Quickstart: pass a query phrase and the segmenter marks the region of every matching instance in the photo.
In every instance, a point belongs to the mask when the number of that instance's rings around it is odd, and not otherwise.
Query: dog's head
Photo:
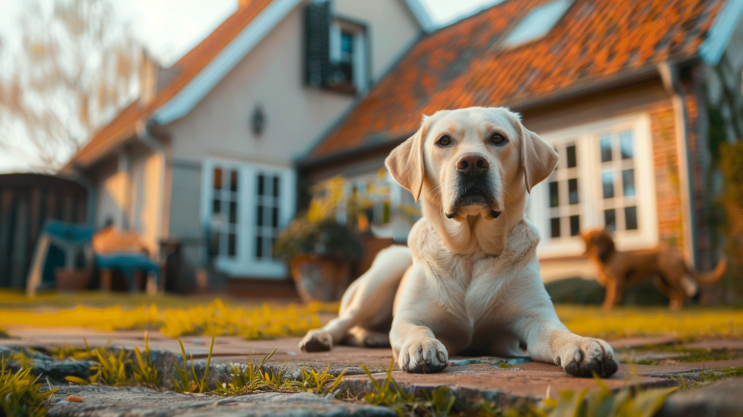
[[[385,164],[395,180],[412,193],[416,201],[422,196],[427,203],[440,207],[446,217],[460,221],[469,216],[481,215],[488,220],[498,217],[503,210],[509,195],[522,196],[535,185],[548,177],[556,167],[559,157],[553,148],[521,124],[519,115],[504,108],[490,108],[475,107],[464,109],[438,112],[429,117],[424,117],[421,127],[415,134],[392,151]]]
[[[611,254],[615,251],[615,244],[611,233],[609,229],[606,228],[602,229],[595,229],[586,231],[581,233],[581,236],[585,243],[586,247],[586,254],[595,258],[602,262],[606,262]]]

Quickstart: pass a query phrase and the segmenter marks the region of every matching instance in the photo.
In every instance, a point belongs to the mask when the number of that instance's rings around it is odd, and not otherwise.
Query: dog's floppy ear
[[[527,129],[519,122],[519,126],[521,130],[521,162],[524,172],[524,177],[527,190],[530,194],[532,187],[550,176],[555,169],[559,160],[559,156],[553,147],[547,143],[537,135]]]
[[[423,152],[423,144],[428,124],[427,118],[424,117],[423,123],[416,133],[394,149],[385,161],[385,165],[396,182],[406,189],[411,192],[416,202],[419,200],[422,189],[425,172]]]

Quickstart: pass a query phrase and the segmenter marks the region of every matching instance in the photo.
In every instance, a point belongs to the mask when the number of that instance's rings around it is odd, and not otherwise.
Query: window
[[[214,257],[217,269],[236,277],[284,278],[287,273],[286,265],[274,258],[273,246],[279,231],[288,224],[294,213],[295,199],[294,173],[292,169],[207,160],[204,165],[204,198],[202,208],[205,226],[208,232],[209,254]]]
[[[355,94],[366,89],[368,84],[367,67],[366,26],[362,23],[336,16],[331,15],[330,1],[307,4],[305,10],[305,84],[311,86],[348,94]]]
[[[572,3],[572,0],[557,0],[552,2],[541,5],[532,9],[510,33],[503,42],[505,46],[512,46],[524,43],[541,37],[548,33],[562,17]]]
[[[638,204],[635,180],[634,147],[634,134],[630,129],[616,134],[606,133],[600,137],[601,174],[602,188],[602,205],[604,220],[604,225],[613,231],[622,230],[638,230],[637,208]]]
[[[209,245],[210,254],[233,259],[237,253],[238,211],[238,170],[215,167],[213,171],[211,209],[209,224],[210,228]]]
[[[580,206],[579,175],[576,144],[569,141],[566,145],[556,146],[560,159],[558,166],[548,181],[549,193],[550,238],[555,239],[579,235],[580,229]]]
[[[280,188],[281,184],[280,177],[276,175],[267,175],[260,172],[257,176],[257,192],[255,198],[256,204],[255,255],[255,259],[273,259],[273,247],[279,231]]]
[[[539,256],[569,256],[582,254],[584,246],[579,234],[584,229],[606,227],[614,231],[615,238],[620,247],[640,249],[657,245],[658,237],[653,165],[649,123],[645,116],[633,116],[542,134],[543,138],[557,149],[560,159],[556,169],[548,179],[534,187],[528,201],[527,217],[539,228],[542,238],[538,250]]]

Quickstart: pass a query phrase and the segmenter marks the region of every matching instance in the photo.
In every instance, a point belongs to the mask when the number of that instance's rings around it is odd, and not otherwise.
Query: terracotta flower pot
[[[351,264],[347,262],[338,262],[326,257],[318,255],[299,255],[292,259],[291,266],[292,277],[295,282],[297,290],[303,302],[308,303],[314,301],[330,302],[340,300],[345,290],[349,286],[351,275]]]
[[[69,270],[61,268],[57,268],[54,273],[56,289],[61,292],[72,292],[85,291],[90,283],[91,279],[91,270]]]

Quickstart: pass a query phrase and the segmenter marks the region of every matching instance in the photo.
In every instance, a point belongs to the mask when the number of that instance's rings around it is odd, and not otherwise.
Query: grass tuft
[[[154,367],[149,346],[148,332],[145,331],[144,339],[145,343],[144,355],[144,359],[138,347],[136,345],[135,348],[136,362],[132,363],[132,378],[135,383],[147,386],[154,387],[158,386],[160,384],[160,380],[157,369]]]
[[[45,416],[47,412],[46,401],[58,389],[51,389],[42,393],[43,384],[38,383],[38,377],[34,377],[31,372],[31,366],[27,364],[23,366],[15,373],[10,370],[8,363],[13,358],[0,358],[0,415],[15,416],[23,416],[38,417]]]
[[[194,364],[193,356],[191,354],[191,366],[189,374],[188,362],[186,352],[180,339],[178,339],[181,348],[183,360],[183,365],[182,369],[177,363],[174,364],[178,378],[171,378],[176,392],[183,393],[204,393],[210,391],[207,379],[209,369],[214,345],[215,336],[212,336],[206,367],[203,375],[201,379],[197,377]]]

